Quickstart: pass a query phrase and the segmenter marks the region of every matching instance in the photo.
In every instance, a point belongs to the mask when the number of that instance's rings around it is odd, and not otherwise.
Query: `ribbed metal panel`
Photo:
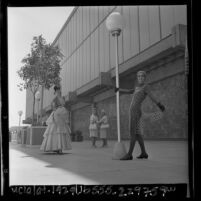
[[[142,51],[147,48],[150,44],[149,35],[149,27],[148,10],[148,6],[140,6],[139,9],[139,20],[140,28],[139,26],[140,30],[140,43],[141,51]]]
[[[90,80],[93,80],[95,77],[95,36],[93,33],[90,37],[90,46],[91,52],[90,50],[91,55],[90,53],[91,68],[91,73],[90,76],[91,74]]]
[[[56,39],[54,45],[58,44],[64,54],[64,58],[62,62],[62,69],[61,73],[62,81],[62,92],[65,96],[69,91],[73,91],[89,82],[97,77],[100,72],[106,72],[115,66],[114,38],[111,35],[106,28],[105,21],[107,15],[112,11],[119,11],[124,17],[126,25],[119,38],[119,63],[122,63],[136,55],[140,52],[172,33],[171,32],[173,27],[177,24],[186,24],[186,6],[119,6],[114,10],[115,6],[94,6],[90,7],[84,6],[86,7],[79,7],[75,10],[70,20],[66,23],[61,32]],[[49,105],[53,97],[53,91],[44,90],[44,107]],[[32,109],[32,101],[31,94],[27,92],[27,107],[26,116],[31,116]]]
[[[94,48],[94,78],[98,77],[100,72],[99,59],[99,44],[98,39],[99,41],[98,35],[99,37],[98,33],[98,29],[96,29],[96,31],[94,33],[94,45],[95,43]]]
[[[175,24],[187,24],[187,14],[186,16],[187,10],[185,5],[177,6],[179,5],[175,6],[174,7],[174,11],[175,15],[174,13],[175,19]]]
[[[91,75],[90,77],[91,72],[91,68],[90,53],[90,38],[88,38],[88,40],[86,42],[86,50],[87,64],[86,69],[87,67],[87,78],[86,82],[89,82],[91,78],[90,79]]]
[[[139,31],[138,24],[139,20],[138,15],[138,7],[136,6],[132,6],[134,7],[130,7],[130,24],[131,36],[130,34],[131,40],[130,38],[131,42],[131,56],[133,56],[139,53],[139,48],[140,50],[139,43],[140,45],[139,40]]]
[[[163,38],[170,34],[171,34],[171,30],[174,24],[174,10],[173,6],[160,6],[161,13],[160,11],[161,17],[161,22],[162,38]]]
[[[125,23],[125,27],[123,31],[123,55],[124,61],[125,61],[131,57],[131,33],[130,16],[130,11],[129,6],[124,6],[122,12],[122,14],[125,20],[124,19]]]
[[[82,63],[80,54],[77,64],[75,64],[77,68],[77,72],[83,74],[83,82],[80,78],[82,84],[84,84],[98,76],[98,73],[102,71],[106,71],[115,66],[114,43],[114,38],[108,34],[104,34],[103,30],[107,31],[104,26],[105,26],[105,20],[103,20],[106,16],[114,7],[106,7],[102,6],[98,7],[90,7],[82,7],[77,10],[72,18],[73,26],[73,32],[78,31],[79,33],[73,34],[73,35],[77,36],[74,46],[77,46],[73,49],[79,48],[79,45],[82,43],[81,38],[88,40],[83,43],[85,51],[82,55],[83,59]],[[160,12],[158,6],[137,6],[129,7],[123,6],[119,6],[113,11],[117,11],[122,13],[125,19],[126,26],[119,38],[119,63],[123,62],[135,55],[139,53],[139,50],[142,51],[160,40],[160,30],[162,30],[162,37],[164,37],[171,33],[171,29],[165,30],[164,25],[160,27],[160,21],[164,24],[164,18],[168,19],[167,15],[171,16],[168,21],[167,26],[173,27],[173,20],[170,19],[174,17],[173,12],[176,13],[174,10],[179,8],[177,7],[169,6],[167,7],[161,6],[162,12]],[[83,36],[80,36],[80,28],[83,27]],[[158,17],[160,13],[163,13],[161,18]],[[98,24],[100,22],[98,29],[99,30],[95,30]],[[104,56],[109,56],[109,61],[105,59],[108,59]],[[84,75],[84,71],[88,73],[85,77]],[[180,17],[180,21],[184,21],[182,17]],[[84,65],[86,69],[82,69],[83,64]],[[107,45],[103,42],[107,40]],[[179,10],[182,10],[183,11],[180,6]],[[83,52],[77,49],[77,53],[78,51]],[[165,8],[165,14],[163,12]],[[77,21],[77,27],[75,24]],[[108,49],[108,51],[105,55],[105,53]],[[80,82],[78,85],[80,86]]]
[[[157,6],[149,6],[148,8],[148,12],[149,28],[149,39],[150,45],[151,45],[159,41],[160,39],[160,30],[159,13],[159,7]]]

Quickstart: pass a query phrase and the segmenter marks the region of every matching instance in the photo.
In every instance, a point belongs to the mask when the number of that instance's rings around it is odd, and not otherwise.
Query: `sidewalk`
[[[38,149],[40,147],[23,147],[19,144],[14,144],[10,143],[9,160],[10,158],[10,168],[9,172],[10,176],[10,185],[59,185],[82,184],[90,185],[97,184],[138,184],[161,183],[188,183],[188,145],[187,141],[146,141],[145,144],[149,155],[149,159],[136,159],[136,156],[140,154],[139,146],[137,143],[133,154],[134,159],[131,161],[112,160],[112,154],[115,141],[109,141],[109,148],[91,148],[91,142],[87,141],[83,142],[72,142],[73,149],[69,151],[65,151],[65,154],[61,155],[57,155],[53,153],[44,153]],[[128,141],[124,141],[124,143],[128,150]],[[99,147],[102,142],[98,142]]]

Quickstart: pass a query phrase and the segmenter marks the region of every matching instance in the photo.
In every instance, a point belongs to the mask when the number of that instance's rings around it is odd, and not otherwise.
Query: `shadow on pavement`
[[[25,154],[25,156],[20,156],[19,163],[26,163],[26,158],[32,157],[45,163],[43,166],[43,171],[47,171],[50,169],[58,168],[66,171],[66,176],[64,173],[64,177],[69,176],[73,179],[73,175],[83,178],[96,184],[139,184],[142,182],[146,184],[153,183],[181,183],[186,181],[187,175],[187,161],[186,157],[187,151],[187,144],[183,142],[156,142],[147,143],[147,148],[154,157],[142,161],[139,159],[128,161],[112,160],[111,158],[114,145],[112,141],[109,148],[100,148],[92,149],[90,146],[90,142],[82,142],[78,143],[72,143],[73,150],[65,151],[62,155],[52,152],[43,152],[37,147],[24,147],[20,145],[12,145],[11,143],[10,149],[19,151]],[[139,153],[139,147],[136,147],[135,155]],[[26,165],[22,166],[26,169]]]
[[[21,156],[21,158],[29,157],[33,157],[31,156]]]
[[[51,155],[59,155],[57,156],[62,155],[68,155],[73,153],[61,153],[59,154],[55,152],[47,152],[45,153],[39,153],[42,155],[48,155],[46,156]]]

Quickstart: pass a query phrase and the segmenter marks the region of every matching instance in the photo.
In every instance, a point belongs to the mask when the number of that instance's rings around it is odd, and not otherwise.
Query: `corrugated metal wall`
[[[65,27],[57,39],[55,43],[59,45],[65,57],[61,63],[62,69],[61,73],[62,83],[62,94],[66,96],[69,91],[73,91],[94,79],[99,75],[99,72],[106,72],[115,66],[114,39],[109,33],[106,28],[105,21],[107,17],[111,12],[116,11],[120,12],[123,16],[125,20],[125,27],[119,38],[119,62],[122,63],[170,34],[173,26],[177,24],[186,24],[186,6],[120,6],[116,7],[112,6],[100,6],[78,7]],[[44,102],[43,106],[45,107],[49,105],[52,98],[52,90],[48,91],[45,91]]]
[[[69,91],[73,91],[90,81],[96,78],[99,74],[101,72],[107,71],[115,66],[114,47],[114,39],[108,32],[105,25],[105,20],[110,11],[117,11],[121,12],[125,19],[125,28],[119,38],[119,62],[122,63],[170,34],[173,26],[179,23],[186,24],[186,19],[185,6],[125,6],[111,7],[98,6],[94,7],[79,7],[58,39],[58,43],[65,57],[62,63],[62,71],[61,73],[63,89],[63,94],[66,95]]]

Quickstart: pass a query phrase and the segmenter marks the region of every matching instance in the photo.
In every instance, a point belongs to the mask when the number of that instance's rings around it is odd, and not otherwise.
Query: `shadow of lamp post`
[[[110,14],[106,20],[106,26],[109,31],[115,39],[115,52],[116,66],[115,70],[116,78],[116,88],[119,88],[119,76],[118,51],[118,36],[120,35],[122,30],[124,26],[124,22],[123,18],[120,13],[116,12],[114,12]],[[115,145],[113,152],[113,159],[119,159],[123,157],[126,153],[126,150],[124,145],[121,141],[120,130],[120,119],[119,100],[119,91],[117,91],[116,94],[116,101],[117,119],[117,127],[118,141]]]

